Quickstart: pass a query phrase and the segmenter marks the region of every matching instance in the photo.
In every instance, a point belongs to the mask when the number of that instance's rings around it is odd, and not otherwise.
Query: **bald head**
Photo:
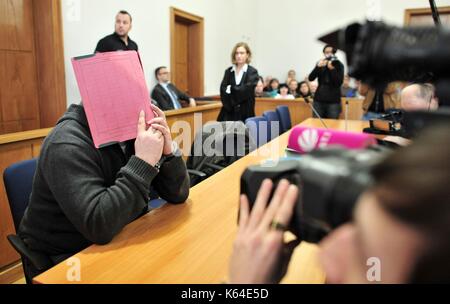
[[[435,90],[433,85],[429,84],[414,84],[404,88],[401,95],[401,105],[402,109],[406,111],[429,110],[437,110],[439,106],[437,100],[434,95],[435,95]]]

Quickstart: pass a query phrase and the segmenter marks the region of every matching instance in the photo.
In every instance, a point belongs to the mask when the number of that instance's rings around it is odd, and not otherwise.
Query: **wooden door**
[[[175,28],[175,63],[174,70],[173,81],[177,88],[184,92],[190,93],[189,78],[189,68],[188,64],[189,54],[189,25],[182,21],[176,19]]]
[[[193,97],[198,97],[203,96],[204,92],[204,21],[202,17],[196,16],[171,7],[171,58],[172,82],[181,90],[186,92]]]

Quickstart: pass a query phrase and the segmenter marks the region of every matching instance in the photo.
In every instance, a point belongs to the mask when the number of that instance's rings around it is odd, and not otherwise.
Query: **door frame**
[[[176,74],[176,58],[175,43],[176,39],[175,26],[176,21],[179,20],[189,24],[189,57],[188,61],[189,75],[189,80],[195,77],[195,81],[189,81],[190,94],[196,97],[200,97],[204,95],[204,18],[187,12],[174,7],[170,7],[170,15],[171,63],[171,82],[175,79],[174,75]]]
[[[429,8],[424,8],[406,9],[405,11],[404,24],[405,26],[409,26],[412,17],[417,16],[427,15],[431,16],[432,12],[431,13],[431,8],[427,7]],[[439,13],[450,14],[450,6],[444,6],[442,7],[438,7]]]

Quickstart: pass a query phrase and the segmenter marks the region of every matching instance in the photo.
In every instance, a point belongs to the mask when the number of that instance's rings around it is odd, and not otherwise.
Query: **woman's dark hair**
[[[287,84],[282,84],[279,86],[279,90],[281,90],[283,88],[287,88],[289,91],[289,88]]]
[[[278,90],[279,88],[280,83],[278,79],[274,78],[269,82],[269,89],[272,90],[272,84],[275,82],[279,83],[278,84]]]
[[[323,47],[323,52],[324,54],[327,48],[332,48],[333,55],[334,54],[338,53],[337,52],[337,49],[330,45],[325,45],[324,49]]]
[[[309,84],[305,81],[303,81],[298,84],[298,88],[297,90],[299,95],[303,96],[301,97],[306,97],[311,95],[311,92]],[[306,84],[308,88],[308,93],[307,95],[303,95],[302,91],[301,93],[301,88],[303,84]]]
[[[423,235],[426,242],[424,249],[416,262],[410,278],[410,283],[433,283],[450,282],[450,124],[436,126],[423,132],[421,136],[410,146],[394,153],[372,171],[375,181],[374,192],[383,208],[390,214],[414,228]]]

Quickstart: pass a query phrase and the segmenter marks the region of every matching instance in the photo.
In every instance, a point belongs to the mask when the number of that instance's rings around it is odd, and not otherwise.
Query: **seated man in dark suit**
[[[155,70],[155,76],[158,81],[158,83],[153,90],[151,95],[152,99],[158,103],[159,108],[165,111],[181,109],[183,106],[188,107],[196,107],[196,101],[192,98],[186,94],[177,89],[174,85],[169,82],[169,72],[167,67],[160,67]]]

